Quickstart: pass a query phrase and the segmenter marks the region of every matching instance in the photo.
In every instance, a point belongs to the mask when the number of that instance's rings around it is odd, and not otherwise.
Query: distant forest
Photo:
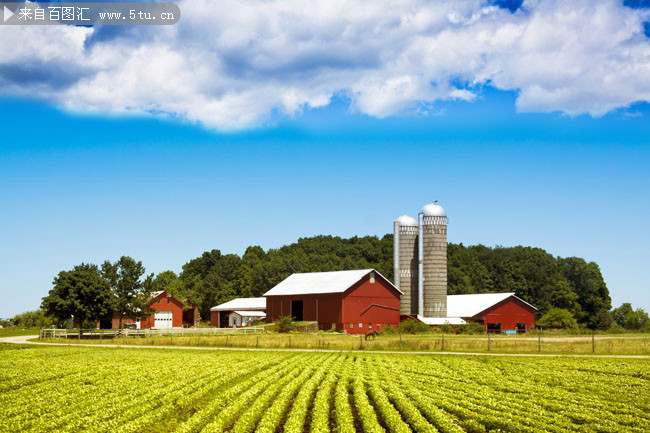
[[[177,296],[200,306],[202,317],[208,319],[210,307],[237,297],[255,297],[260,296],[292,273],[370,268],[374,268],[393,281],[393,234],[388,234],[380,239],[374,236],[344,238],[329,236],[302,238],[293,244],[265,251],[259,246],[248,247],[244,255],[223,254],[218,250],[209,251],[186,263],[178,276],[171,271],[162,272],[155,277],[153,284],[156,290],[167,290]],[[466,294],[500,292],[513,292],[539,309],[539,317],[552,308],[561,308],[570,311],[581,325],[594,329],[608,329],[612,322],[608,311],[612,308],[608,289],[597,264],[577,257],[562,258],[553,256],[542,249],[522,246],[506,247],[467,246],[450,243],[448,247],[448,294]]]

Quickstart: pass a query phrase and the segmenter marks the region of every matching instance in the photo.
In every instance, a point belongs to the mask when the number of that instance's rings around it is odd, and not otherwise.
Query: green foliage
[[[569,258],[559,259],[560,269],[572,289],[578,296],[578,302],[580,305],[580,311],[574,313],[579,323],[587,325],[591,329],[606,329],[610,327],[611,323],[611,317],[608,313],[611,308],[611,299],[606,285],[597,264],[593,262],[587,263],[583,258],[571,257]]]
[[[485,329],[482,323],[475,322],[471,322],[463,325],[456,326],[457,334],[466,334],[470,335],[483,334],[485,333]]]
[[[124,317],[137,317],[144,318],[152,314],[149,305],[151,301],[153,274],[143,279],[145,272],[145,268],[140,261],[136,261],[130,257],[126,256],[122,256],[119,260],[114,263],[106,260],[103,264],[101,270],[102,277],[108,282],[113,296],[113,311],[119,318],[119,327],[122,328],[122,321]]]
[[[397,329],[390,324],[387,324],[381,328],[379,332],[380,335],[391,335],[395,334],[396,330]]]
[[[375,268],[389,280],[393,280],[393,236],[388,234],[380,238],[373,236],[343,238],[331,236],[318,236],[303,238],[292,244],[265,251],[259,246],[250,246],[241,258],[234,254],[224,254],[215,249],[205,253],[185,264],[179,276],[170,271],[162,272],[148,282],[151,291],[166,290],[183,301],[198,306],[203,320],[209,320],[211,307],[238,297],[258,297],[293,273]],[[448,248],[448,294],[489,293],[511,291],[538,308],[541,316],[553,308],[561,308],[570,311],[581,325],[596,329],[607,329],[611,324],[611,300],[598,266],[578,258],[555,258],[541,249],[520,246],[511,248],[491,248],[481,245],[468,247],[449,243]],[[131,278],[134,285],[127,284],[124,278],[124,287],[140,287],[149,281]],[[107,267],[107,275],[112,287],[116,288],[115,271]],[[139,263],[127,258],[135,271]],[[126,295],[119,310],[125,310]],[[112,268],[119,265],[107,262]]]
[[[544,328],[557,329],[564,329],[573,331],[577,331],[579,327],[575,318],[571,312],[560,308],[552,308],[537,322],[537,326],[540,326]]]
[[[112,317],[114,304],[109,284],[101,275],[96,265],[82,263],[69,271],[62,271],[54,278],[53,287],[43,299],[41,308],[49,315],[61,321],[65,321],[73,316],[82,326],[90,322],[94,322]]]
[[[172,271],[168,270],[160,273],[155,276],[151,283],[151,288],[153,292],[165,291],[176,297],[180,294],[176,293],[178,292],[181,286],[181,282],[178,276]]]
[[[620,307],[613,309],[611,313],[612,318],[615,323],[622,328],[628,330],[643,330],[650,329],[650,319],[647,313],[641,308],[634,310],[630,303],[623,303]]]
[[[431,333],[431,327],[428,325],[418,320],[412,319],[409,318],[401,322],[397,327],[399,332],[405,334],[412,334]]]
[[[45,347],[0,345],[1,395],[4,403],[0,406],[0,432],[151,432],[172,431],[181,433],[238,432],[365,432],[400,431],[455,433],[472,432],[596,432],[609,433],[650,431],[650,419],[647,415],[647,385],[650,375],[647,359],[538,358],[435,356],[358,353],[303,353],[275,351],[262,352],[174,350],[146,350],[147,368],[142,368],[143,351],[119,349],[108,351],[91,348]]]
[[[288,316],[280,316],[279,320],[276,323],[276,325],[278,332],[284,333],[292,331],[295,327],[292,317]]]
[[[58,320],[45,314],[45,312],[41,308],[35,311],[31,311],[19,314],[15,316],[6,323],[8,324],[2,326],[6,326],[10,323],[13,323],[15,326],[24,328],[39,327],[37,328],[48,327],[57,324]]]
[[[500,292],[510,291],[539,309],[539,314],[543,315],[552,308],[560,308],[570,311],[580,323],[592,329],[607,329],[611,322],[608,312],[611,307],[611,299],[597,264],[576,257],[566,258],[555,258],[542,249],[520,246],[509,248],[498,247],[492,248],[481,245],[466,247],[461,244],[448,244],[448,294],[466,294]]]
[[[267,251],[258,246],[249,246],[241,258],[235,254],[223,255],[218,249],[207,252],[184,265],[180,278],[181,283],[178,291],[181,296],[200,307],[202,317],[208,320],[211,307],[238,297],[258,297],[293,273],[374,268],[387,278],[392,280],[392,235],[386,235],[380,239],[374,236],[344,238],[329,236],[319,236],[299,239],[296,243]]]

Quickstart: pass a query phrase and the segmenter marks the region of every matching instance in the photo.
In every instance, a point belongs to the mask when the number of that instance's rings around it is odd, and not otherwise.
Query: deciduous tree
[[[109,284],[100,274],[98,267],[93,264],[82,264],[69,271],[62,271],[54,278],[53,287],[43,299],[41,307],[47,315],[54,317],[62,321],[66,321],[72,317],[78,322],[81,331],[86,324],[95,323],[100,320],[111,317],[114,305]]]

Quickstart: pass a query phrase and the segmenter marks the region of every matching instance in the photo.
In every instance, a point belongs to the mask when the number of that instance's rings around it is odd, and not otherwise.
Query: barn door
[[[157,329],[172,329],[172,311],[160,311],[155,313],[154,320],[154,327]]]
[[[294,321],[303,321],[303,301],[301,300],[293,300],[295,301],[291,301],[291,317],[292,317]]]

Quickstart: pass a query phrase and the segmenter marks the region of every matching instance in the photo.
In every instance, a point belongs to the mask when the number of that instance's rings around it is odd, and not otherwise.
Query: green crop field
[[[31,347],[0,344],[0,432],[254,432],[356,432],[463,432],[505,431],[510,432],[650,432],[650,362],[646,359],[612,359],[461,356],[355,353],[329,353],[135,349],[66,347]]]

